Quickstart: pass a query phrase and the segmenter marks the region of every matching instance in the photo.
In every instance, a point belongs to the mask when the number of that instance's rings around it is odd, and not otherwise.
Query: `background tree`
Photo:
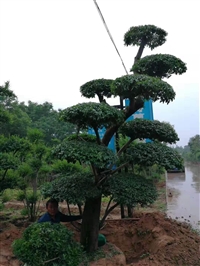
[[[166,143],[174,143],[179,139],[173,128],[168,124],[155,121],[136,120],[132,122],[125,121],[138,110],[143,107],[146,100],[159,101],[163,103],[168,103],[174,100],[175,93],[171,85],[161,79],[164,77],[169,77],[172,73],[181,74],[186,71],[186,66],[180,59],[167,55],[163,57],[155,55],[150,58],[154,67],[154,72],[148,71],[148,57],[145,64],[140,65],[142,53],[146,46],[153,49],[163,44],[166,40],[167,33],[163,30],[152,25],[146,25],[144,26],[132,27],[124,36],[125,45],[136,45],[140,47],[135,58],[135,63],[134,74],[120,77],[113,81],[102,79],[90,81],[81,86],[80,90],[83,96],[88,98],[92,98],[97,95],[101,103],[84,103],[73,106],[66,109],[61,112],[61,119],[66,122],[75,124],[79,130],[84,130],[89,127],[93,129],[96,135],[96,143],[84,140],[85,139],[66,140],[54,149],[54,155],[61,160],[66,160],[72,163],[79,161],[82,165],[89,165],[91,169],[90,173],[67,176],[62,179],[62,185],[66,179],[67,185],[62,187],[57,186],[57,197],[74,197],[78,194],[78,200],[82,199],[84,204],[84,208],[81,232],[81,242],[86,248],[88,252],[96,250],[98,246],[98,238],[101,203],[102,195],[110,195],[115,202],[115,205],[122,204],[133,205],[137,203],[144,205],[153,201],[156,197],[155,188],[151,180],[147,182],[144,176],[139,176],[130,171],[127,173],[123,172],[119,173],[119,170],[130,164],[145,165],[149,167],[156,164],[161,165],[167,169],[174,167],[178,168],[182,166],[182,159],[178,153],[166,145]],[[115,153],[107,148],[111,138],[115,135],[118,130],[122,130],[123,134],[129,138],[128,142],[123,145],[117,153]],[[108,105],[105,99],[113,96],[119,96],[123,99],[129,99],[130,104],[122,110],[117,109]],[[148,144],[140,143],[130,146],[133,141],[139,139],[150,138],[153,142]],[[103,128],[107,130],[102,138],[98,131]],[[68,186],[74,189],[67,190]],[[73,190],[73,194],[69,193]]]
[[[0,134],[4,134],[6,136],[12,135],[16,135],[20,137],[25,137],[27,133],[27,130],[30,125],[31,121],[29,117],[19,106],[19,104],[16,95],[10,90],[9,89],[9,82],[6,82],[5,85],[0,87]]]
[[[176,146],[174,149],[180,153],[186,161],[196,163],[200,162],[200,135],[196,135],[190,139],[187,146],[182,147]]]
[[[17,170],[19,167],[24,161],[26,157],[27,152],[31,151],[30,150],[30,144],[27,140],[14,136],[6,137],[2,135],[0,135],[0,190],[2,193],[5,189],[10,188],[12,188],[17,186],[18,178]]]
[[[25,103],[20,103],[20,108],[28,115],[31,120],[31,124],[30,127],[38,129],[43,132],[44,136],[44,141],[47,146],[51,146],[63,140],[66,136],[75,132],[76,132],[76,127],[72,124],[68,123],[64,123],[64,122],[59,120],[59,114],[60,110],[58,110],[58,111],[54,109],[52,104],[48,102],[41,104],[36,103],[29,101],[27,106]]]

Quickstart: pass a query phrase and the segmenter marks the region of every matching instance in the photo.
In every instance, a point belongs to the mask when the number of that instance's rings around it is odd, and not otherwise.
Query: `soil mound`
[[[180,223],[174,220],[167,218],[163,213],[147,213],[142,215],[138,222],[134,222],[129,220],[115,221],[109,221],[106,226],[102,231],[102,232],[106,237],[109,242],[113,243],[123,251],[126,257],[127,264],[140,266],[150,265],[155,266],[159,265],[170,266],[174,265],[187,266],[200,266],[200,237],[195,233],[193,233],[187,224]]]

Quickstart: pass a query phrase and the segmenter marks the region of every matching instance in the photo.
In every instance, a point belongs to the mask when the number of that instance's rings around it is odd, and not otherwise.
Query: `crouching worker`
[[[57,223],[64,222],[69,222],[76,221],[82,219],[82,217],[81,215],[73,216],[69,216],[62,213],[58,210],[58,201],[55,200],[55,199],[51,199],[46,202],[46,208],[47,212],[38,220],[38,223],[45,222]],[[104,235],[100,234],[99,233],[98,240],[98,246],[100,247],[106,244],[106,239]]]
[[[81,215],[71,216],[66,215],[62,213],[58,210],[58,201],[54,199],[51,199],[46,202],[46,208],[47,212],[38,220],[38,223],[45,222],[57,223],[64,222],[69,222],[76,221],[82,219],[82,217]]]

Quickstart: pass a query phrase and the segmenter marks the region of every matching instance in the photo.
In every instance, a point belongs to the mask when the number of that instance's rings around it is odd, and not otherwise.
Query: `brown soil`
[[[141,218],[139,221],[123,220],[115,221],[111,220],[107,220],[105,228],[100,232],[106,236],[108,242],[113,243],[123,251],[126,257],[127,265],[144,266],[162,266],[160,265],[169,266],[200,266],[200,252],[199,248],[200,244],[200,237],[195,233],[191,232],[190,228],[186,224],[182,224],[176,221],[169,219],[162,213],[146,213],[136,215]],[[6,226],[0,234],[0,266],[18,266],[19,264],[13,255],[11,247],[13,240],[19,238],[24,229],[29,224],[20,225],[20,220],[17,225],[7,224]],[[76,239],[79,239],[79,232],[76,231],[72,225],[68,223],[66,226],[74,231]]]

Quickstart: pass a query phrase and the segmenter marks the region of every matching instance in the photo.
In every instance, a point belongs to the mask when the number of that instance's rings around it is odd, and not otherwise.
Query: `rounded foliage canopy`
[[[86,83],[80,87],[80,91],[82,95],[83,96],[87,98],[93,98],[97,95],[100,96],[104,96],[108,98],[109,98],[112,96],[111,89],[111,84],[113,80],[109,79],[96,79],[98,80],[93,80],[89,82]]]
[[[147,56],[137,61],[133,66],[131,70],[132,71],[139,74],[145,74],[153,77],[164,78],[168,78],[173,74],[183,74],[187,69],[186,65],[183,61],[176,57],[172,55],[166,54],[157,54],[153,55]]]
[[[139,143],[127,149],[127,155],[129,155],[129,159],[135,164],[141,165],[145,167],[149,167],[155,165],[159,165],[163,167],[167,170],[176,168],[181,169],[183,166],[183,160],[179,153],[175,150],[165,145],[160,143],[155,142],[153,143]]]
[[[157,192],[156,188],[153,183],[152,180],[145,179],[144,177],[132,174],[133,173],[123,173],[115,175],[108,179],[109,186],[111,195],[113,196],[113,201],[122,204],[127,205],[131,205],[133,206],[137,204],[145,205],[153,203],[156,200],[157,196]]]
[[[126,122],[120,127],[120,131],[122,134],[127,136],[133,140],[138,139],[142,139],[147,138],[153,140],[157,140],[163,142],[170,143],[170,144],[174,143],[179,140],[178,136],[173,127],[168,123],[162,122],[155,120],[153,121],[141,119],[134,119],[136,120]]]
[[[112,107],[105,103],[95,103],[92,102],[88,103],[81,103],[68,108],[62,111],[61,112],[61,119],[67,122],[69,122],[75,124],[80,128],[86,128],[90,127],[95,129],[104,127],[108,127],[114,124],[116,124],[120,123],[124,121],[124,116],[123,112],[120,111],[113,107]]]
[[[117,95],[122,96],[122,97],[132,99],[130,98],[140,97],[146,100],[152,99],[154,101],[161,100],[159,101],[165,103],[163,102],[169,103],[169,102],[174,100],[175,96],[175,93],[171,85],[170,85],[166,82],[163,81],[158,78],[152,77],[145,75],[133,74],[135,75],[126,75],[116,79],[112,84],[112,88],[113,94],[117,96]]]
[[[41,192],[44,197],[47,198],[49,197],[54,198],[61,202],[65,200],[66,201],[70,204],[83,204],[86,200],[88,198],[93,198],[101,195],[101,190],[100,190],[95,186],[94,181],[93,175],[91,173],[83,172],[82,173],[78,173],[66,175],[66,174],[50,183],[46,183],[41,189]]]
[[[83,253],[80,245],[73,240],[73,236],[71,231],[70,231],[64,226],[60,224],[52,224],[47,222],[45,223],[35,223],[29,226],[24,232],[22,238],[14,241],[13,246],[13,252],[18,259],[24,263],[30,266],[39,266],[43,265],[45,261],[51,260],[57,258],[54,262],[58,265],[78,266],[81,261],[81,258]],[[52,261],[44,264],[49,266],[52,265]]]
[[[157,47],[160,46],[165,43],[167,34],[167,32],[162,29],[157,27],[153,25],[143,25],[141,26],[132,27],[125,33],[124,38],[124,44],[128,46],[129,45],[135,45],[140,46],[142,42],[152,50]]]
[[[53,153],[58,159],[64,159],[70,162],[74,163],[78,161],[85,164],[92,164],[96,166],[97,167],[107,167],[109,164],[114,163],[117,159],[116,155],[109,149],[105,146],[87,142],[79,141],[66,141],[54,148]]]

